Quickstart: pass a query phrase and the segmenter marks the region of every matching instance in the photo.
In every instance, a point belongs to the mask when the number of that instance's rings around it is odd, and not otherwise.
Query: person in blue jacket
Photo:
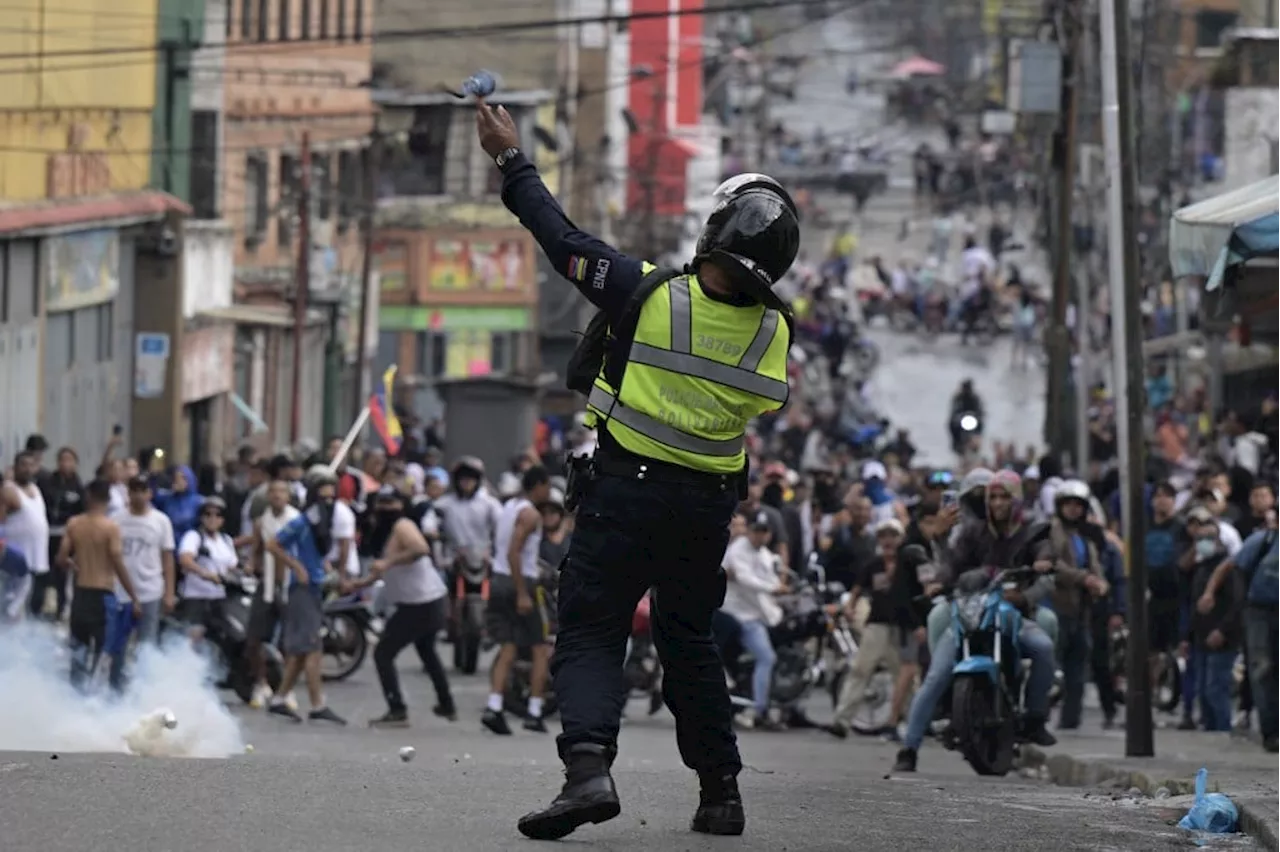
[[[156,507],[168,517],[172,525],[175,540],[180,540],[183,535],[196,527],[204,499],[196,490],[196,479],[191,467],[179,464],[172,469],[170,487],[157,492],[155,500]]]

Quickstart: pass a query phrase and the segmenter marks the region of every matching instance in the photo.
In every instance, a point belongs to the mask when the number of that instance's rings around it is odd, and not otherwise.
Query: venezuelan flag
[[[390,456],[399,453],[403,433],[401,426],[392,406],[394,380],[398,366],[392,365],[384,373],[381,387],[372,394],[369,401],[370,417],[374,427]]]

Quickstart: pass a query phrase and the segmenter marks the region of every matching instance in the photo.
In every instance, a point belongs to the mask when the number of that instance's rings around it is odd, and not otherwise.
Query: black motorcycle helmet
[[[744,173],[723,182],[712,195],[717,204],[709,216],[697,242],[694,267],[710,260],[727,271],[735,287],[768,307],[790,314],[790,307],[774,291],[774,287],[792,265],[799,251],[800,237],[797,206],[784,188],[773,178],[757,173]]]

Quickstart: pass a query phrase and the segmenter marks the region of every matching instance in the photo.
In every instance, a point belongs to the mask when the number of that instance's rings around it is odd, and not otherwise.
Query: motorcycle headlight
[[[962,627],[967,630],[975,630],[981,622],[986,603],[986,595],[971,595],[957,600],[957,609]]]
[[[962,430],[967,432],[971,432],[976,430],[978,426],[978,421],[976,417],[970,414],[967,414],[961,417],[959,425]]]

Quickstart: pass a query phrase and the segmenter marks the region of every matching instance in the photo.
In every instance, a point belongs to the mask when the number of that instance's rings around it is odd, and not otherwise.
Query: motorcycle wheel
[[[469,629],[462,634],[455,646],[455,667],[461,674],[474,675],[478,668],[482,636]]]
[[[242,702],[247,705],[252,700],[253,686],[253,679],[250,675],[247,666],[240,664],[229,671],[226,679],[225,686],[233,691]]]
[[[961,677],[953,682],[952,722],[956,745],[966,760],[979,776],[1004,776],[1010,771],[1013,762],[1016,733],[1014,715],[1005,708],[1004,719],[996,720],[996,701],[1000,700],[990,680],[985,677]]]
[[[862,733],[875,734],[887,728],[892,714],[892,701],[895,683],[894,676],[888,671],[882,669],[876,671],[867,683],[862,700],[855,715],[850,724],[851,728]]]
[[[325,632],[323,640],[322,679],[327,682],[337,682],[347,679],[360,667],[368,652],[368,638],[362,624],[351,612],[337,612],[325,616]]]
[[[504,711],[522,719],[527,714],[529,694],[529,669],[524,666],[514,665],[508,678],[503,698]],[[542,718],[546,719],[554,716],[558,711],[558,704],[553,693],[549,692],[544,696]],[[492,665],[489,673],[492,675]]]

